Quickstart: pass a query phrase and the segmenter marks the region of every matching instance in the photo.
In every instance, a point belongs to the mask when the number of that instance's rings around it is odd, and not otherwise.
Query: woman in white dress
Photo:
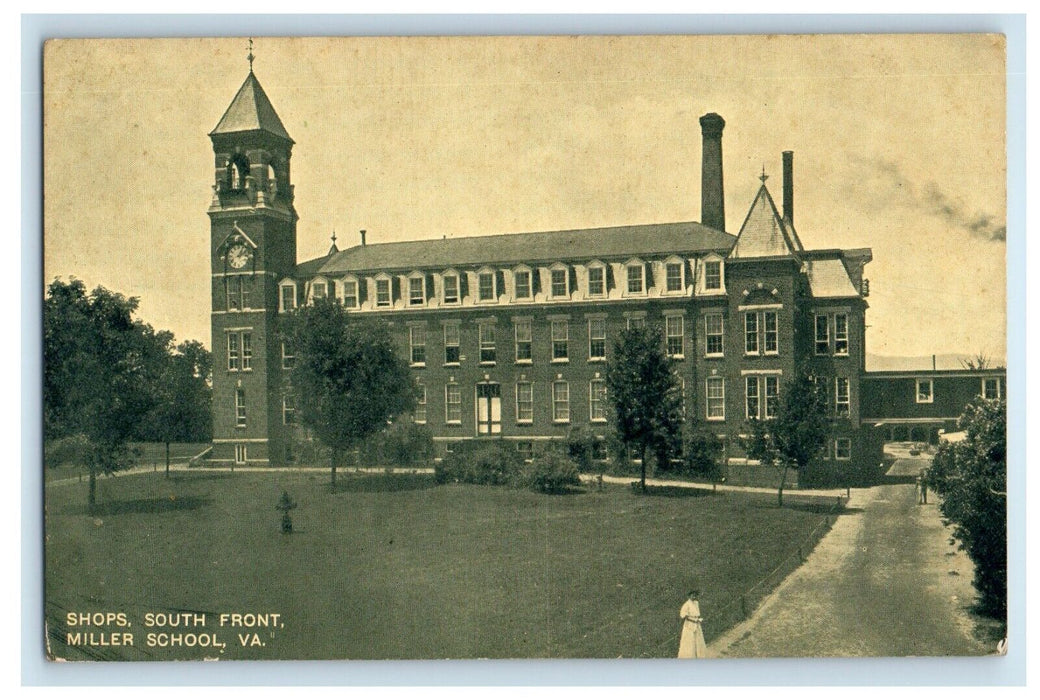
[[[679,645],[678,658],[705,658],[707,654],[707,649],[702,629],[702,620],[698,600],[700,594],[698,590],[691,590],[688,595],[688,599],[683,605],[680,611],[680,617],[683,622]]]

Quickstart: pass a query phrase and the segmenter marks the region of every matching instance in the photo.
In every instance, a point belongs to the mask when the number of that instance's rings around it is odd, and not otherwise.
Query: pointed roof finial
[[[247,55],[247,59],[249,63],[250,69],[250,73],[254,72],[253,71],[253,62],[255,57],[253,53],[253,41],[252,37],[249,37],[249,50]]]
[[[763,187],[769,176],[765,173],[764,163],[762,167],[762,172],[759,178],[763,184]]]
[[[337,238],[334,228],[331,236],[331,240],[334,246],[336,244]]]

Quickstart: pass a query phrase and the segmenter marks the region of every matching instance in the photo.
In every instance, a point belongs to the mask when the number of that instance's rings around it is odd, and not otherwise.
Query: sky
[[[700,219],[701,114],[717,112],[726,119],[723,146],[727,231],[737,233],[765,171],[774,200],[781,201],[781,151],[794,150],[795,225],[806,248],[871,248],[867,351],[878,355],[983,354],[1002,361],[1006,352],[1006,227],[1005,69],[1003,39],[990,35],[751,36],[255,39],[255,72],[295,143],[292,162],[300,261],[325,254],[334,230],[341,249],[357,242],[359,228],[368,230],[368,243]],[[154,326],[209,344],[209,208],[214,174],[209,134],[248,73],[246,38],[152,40],[69,40],[47,43],[44,58],[44,283],[72,277],[140,298],[139,316]]]

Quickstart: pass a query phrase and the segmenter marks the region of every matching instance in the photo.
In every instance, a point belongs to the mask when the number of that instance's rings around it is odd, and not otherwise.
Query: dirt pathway
[[[903,477],[907,483],[893,483],[853,492],[848,514],[841,516],[800,569],[787,578],[747,622],[729,631],[712,644],[713,655],[725,657],[747,657],[979,655],[995,651],[974,638],[973,620],[967,610],[973,598],[971,561],[949,543],[949,530],[942,525],[934,499],[922,507],[912,479],[929,461],[905,457],[897,460],[889,472],[890,482]]]

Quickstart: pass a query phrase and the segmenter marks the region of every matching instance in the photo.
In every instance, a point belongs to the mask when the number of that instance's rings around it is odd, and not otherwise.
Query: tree
[[[981,611],[1002,618],[1006,617],[1007,577],[1006,430],[1006,402],[996,400],[986,400],[979,397],[967,406],[958,423],[959,429],[965,431],[965,437],[961,442],[942,442],[927,474],[928,485],[941,496],[940,510],[947,525],[953,524],[953,533],[975,565],[974,585],[980,596],[979,607]]]
[[[212,435],[212,391],[210,383],[212,363],[211,354],[199,341],[189,340],[172,349],[172,340],[167,346],[159,373],[155,405],[143,423],[138,439],[163,443],[165,447],[165,466],[167,479],[170,475],[170,442],[208,442]]]
[[[961,359],[960,362],[963,368],[967,370],[976,370],[974,371],[989,369],[993,366],[990,357],[979,351],[972,356]]]
[[[398,356],[387,326],[380,322],[353,319],[334,299],[322,299],[297,310],[288,320],[284,339],[294,350],[296,359],[291,374],[291,384],[295,395],[299,419],[330,452],[331,482],[335,486],[337,469],[345,452],[355,448],[371,435],[385,428],[397,416],[414,409],[416,389],[407,364]]]
[[[606,369],[605,380],[617,435],[627,448],[636,447],[641,459],[641,489],[646,491],[646,458],[648,452],[653,452],[660,460],[666,460],[672,454],[679,438],[682,422],[682,393],[678,378],[673,370],[672,362],[665,356],[660,328],[648,327],[634,327],[624,331],[614,346],[613,355]]]
[[[96,478],[98,473],[108,474],[131,465],[129,441],[140,428],[140,419],[151,411],[155,403],[155,388],[164,353],[173,337],[167,332],[156,333],[149,325],[132,318],[139,300],[98,287],[88,294],[84,282],[55,280],[48,287],[43,308],[44,385],[43,390],[45,442],[73,439],[81,446],[78,453],[89,473],[88,507],[92,510],[96,504]]]
[[[723,477],[722,462],[724,455],[724,443],[715,433],[703,427],[699,427],[690,431],[686,439],[684,453],[686,470],[690,473],[711,480],[714,485]]]
[[[825,391],[813,375],[807,372],[799,372],[785,389],[775,417],[764,421],[751,420],[749,435],[744,444],[750,457],[777,468],[780,474],[778,489],[778,506],[783,506],[783,490],[789,469],[794,468],[800,470],[807,466],[825,443],[830,431]]]

